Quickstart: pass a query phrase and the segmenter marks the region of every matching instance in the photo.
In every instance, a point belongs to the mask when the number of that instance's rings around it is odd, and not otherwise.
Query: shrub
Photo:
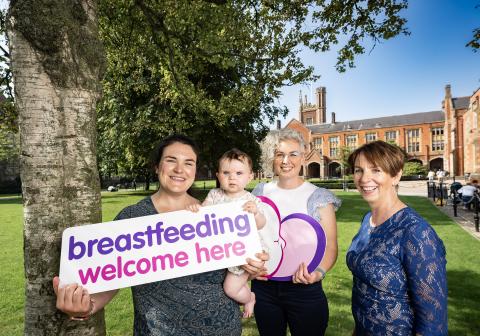
[[[406,162],[404,165],[403,171],[403,175],[406,176],[422,175],[426,175],[427,171],[427,168],[421,164],[417,162]]]

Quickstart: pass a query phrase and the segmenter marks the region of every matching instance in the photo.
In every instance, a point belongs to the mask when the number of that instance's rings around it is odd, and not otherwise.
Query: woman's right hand
[[[241,266],[246,272],[250,274],[250,278],[254,278],[258,280],[267,280],[266,276],[267,274],[267,270],[265,266],[265,260],[266,262],[269,258],[269,254],[265,252],[261,252],[263,253],[258,253],[255,255],[258,260],[250,259],[252,258],[247,258],[247,264]]]
[[[60,281],[58,277],[54,277],[53,282],[53,286],[56,296],[57,296],[56,305],[57,308],[71,317],[76,317],[83,318],[88,317],[92,314],[93,310],[93,302],[87,290],[81,286],[77,284],[71,284],[64,286],[60,287],[59,285]]]

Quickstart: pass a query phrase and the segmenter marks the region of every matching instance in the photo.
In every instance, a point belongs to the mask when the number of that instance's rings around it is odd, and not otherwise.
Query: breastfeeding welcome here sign
[[[94,293],[178,277],[245,264],[247,257],[254,258],[255,253],[260,252],[261,248],[253,214],[242,211],[243,201],[203,207],[196,213],[184,210],[142,217],[68,228],[63,232],[60,268],[60,284],[78,283],[88,289],[90,293]]]

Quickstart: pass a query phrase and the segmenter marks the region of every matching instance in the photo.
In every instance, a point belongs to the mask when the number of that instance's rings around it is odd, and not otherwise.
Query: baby
[[[235,148],[228,151],[222,155],[218,162],[218,171],[216,174],[220,184],[220,188],[211,190],[202,204],[204,206],[242,200],[246,201],[243,207],[244,210],[253,214],[255,218],[256,224],[258,230],[262,229],[265,225],[266,220],[264,214],[259,209],[260,200],[244,189],[253,178],[252,159],[245,153]],[[244,305],[244,310],[243,317],[247,318],[252,316],[255,302],[255,296],[248,286],[249,274],[239,267],[230,267],[225,279],[224,284],[224,290],[227,296]],[[199,210],[199,204],[191,204],[188,209],[195,212]]]

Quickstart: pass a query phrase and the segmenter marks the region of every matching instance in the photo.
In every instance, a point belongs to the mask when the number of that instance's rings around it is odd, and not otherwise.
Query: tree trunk
[[[79,50],[78,42],[85,48],[92,46],[77,38],[85,39],[88,34],[91,41],[98,41],[95,14],[95,4],[90,1],[72,1],[73,5],[64,1],[40,0],[12,1],[9,11],[9,30],[11,62],[14,77],[16,104],[18,110],[21,144],[21,173],[24,210],[24,254],[25,280],[25,335],[105,335],[105,327],[103,311],[85,322],[69,321],[68,317],[55,308],[56,299],[52,286],[52,278],[58,274],[62,231],[71,226],[101,222],[101,205],[99,179],[96,158],[96,102],[99,97],[100,80],[103,65],[97,59],[93,62],[85,56],[85,50]],[[53,32],[57,34],[50,40],[48,34]],[[51,15],[46,19],[42,15]]]
[[[149,191],[150,189],[150,174],[148,171],[145,175],[145,185],[144,189],[145,191]]]

